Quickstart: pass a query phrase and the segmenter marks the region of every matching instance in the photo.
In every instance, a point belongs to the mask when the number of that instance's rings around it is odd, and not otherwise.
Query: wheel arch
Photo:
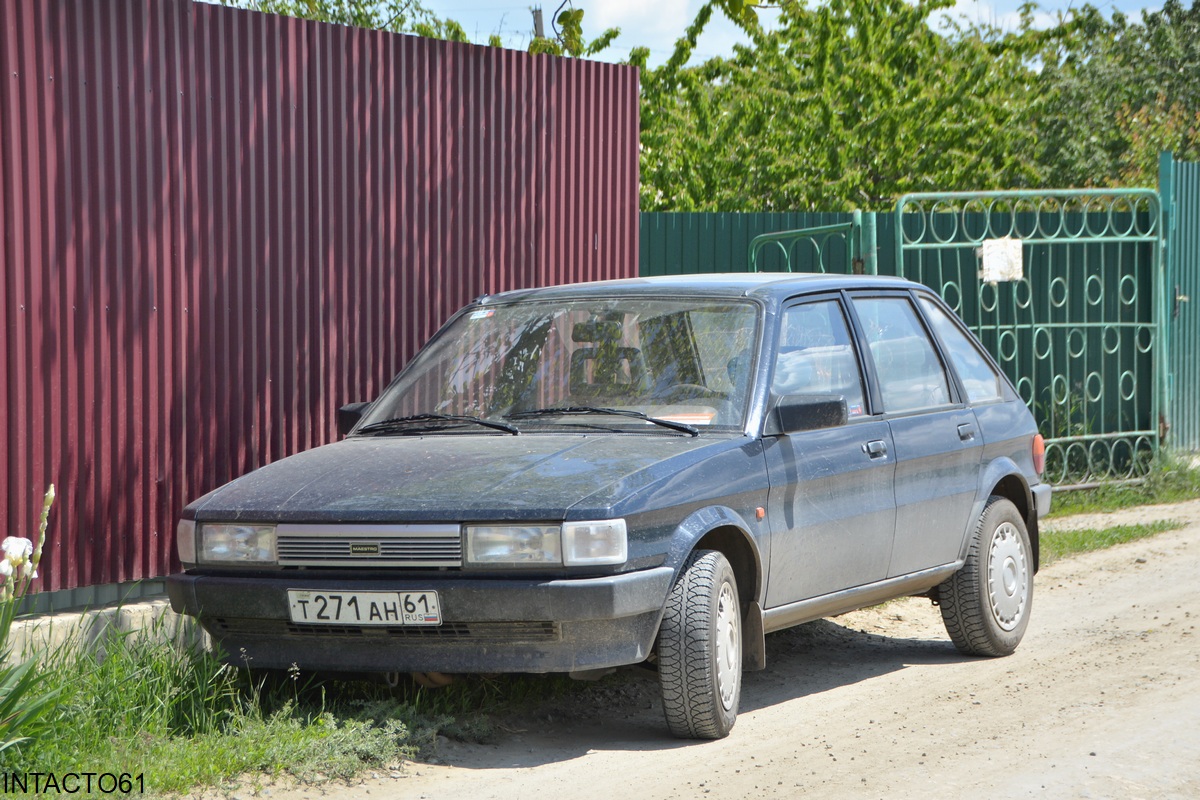
[[[754,536],[742,516],[728,507],[707,507],[691,514],[679,525],[670,557],[670,561],[678,572],[691,553],[697,550],[714,550],[721,553],[730,564],[738,587],[739,600],[743,608],[743,641],[747,668],[753,670],[765,668],[765,636],[761,600],[765,584],[765,575],[762,553]]]
[[[1026,524],[1032,550],[1034,574],[1038,571],[1040,563],[1040,548],[1037,511],[1030,488],[1023,476],[1018,470],[1006,474],[992,481],[990,490],[982,497],[984,504],[987,498],[994,495],[1006,498],[1015,506]]]
[[[700,549],[716,550],[722,553],[733,569],[738,587],[739,598],[743,605],[758,600],[761,586],[761,560],[747,533],[739,528],[731,525],[722,525],[707,532],[695,543],[693,550]]]
[[[693,551],[700,549],[710,549],[720,551],[730,563],[737,579],[740,598],[745,602],[758,601],[764,582],[763,557],[750,525],[740,513],[726,506],[707,506],[691,513],[677,525],[668,554],[667,564],[675,569],[677,574]]]

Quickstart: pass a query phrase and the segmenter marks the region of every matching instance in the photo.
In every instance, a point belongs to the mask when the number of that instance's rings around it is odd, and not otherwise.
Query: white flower
[[[32,542],[28,538],[8,536],[4,539],[0,546],[4,553],[5,557],[15,565],[27,560],[32,555],[34,550]]]
[[[10,561],[6,558],[4,559],[0,559],[0,577],[6,579],[11,577],[13,573],[13,567]]]

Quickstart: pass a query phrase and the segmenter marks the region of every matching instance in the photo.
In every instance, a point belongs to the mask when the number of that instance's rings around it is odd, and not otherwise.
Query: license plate
[[[423,625],[436,626],[442,623],[438,594],[434,591],[395,592],[322,591],[289,590],[288,595],[291,621],[305,624],[403,626]]]

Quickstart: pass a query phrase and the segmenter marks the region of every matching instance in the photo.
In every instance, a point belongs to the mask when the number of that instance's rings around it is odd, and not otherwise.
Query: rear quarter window
[[[856,297],[853,302],[863,328],[870,356],[874,363],[885,412],[900,413],[947,405],[950,401],[949,387],[945,371],[933,345],[913,306],[906,297]]]
[[[981,403],[1002,399],[1001,379],[977,346],[947,314],[944,310],[931,300],[923,297],[921,303],[932,326],[948,353],[950,359],[966,391],[970,403]]]

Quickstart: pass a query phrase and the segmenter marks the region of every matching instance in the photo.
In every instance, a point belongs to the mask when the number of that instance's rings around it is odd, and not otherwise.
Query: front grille
[[[213,618],[205,621],[217,634],[236,634],[289,635],[344,638],[372,638],[405,639],[418,641],[460,642],[469,644],[546,642],[561,641],[561,627],[558,623],[546,621],[460,622],[448,622],[438,626],[398,626],[394,627],[302,625],[282,620],[260,620]]]
[[[389,627],[380,629],[373,627],[335,626],[330,627],[288,624],[288,633],[298,635],[360,637],[380,636],[415,640],[466,641],[473,643],[492,642],[532,642],[555,641],[561,639],[561,630],[557,624],[550,622],[487,622],[465,623],[460,622],[431,626]]]
[[[282,524],[277,527],[277,550],[279,563],[284,566],[350,567],[406,567],[427,568],[460,567],[462,563],[462,541],[458,525],[320,525]]]

